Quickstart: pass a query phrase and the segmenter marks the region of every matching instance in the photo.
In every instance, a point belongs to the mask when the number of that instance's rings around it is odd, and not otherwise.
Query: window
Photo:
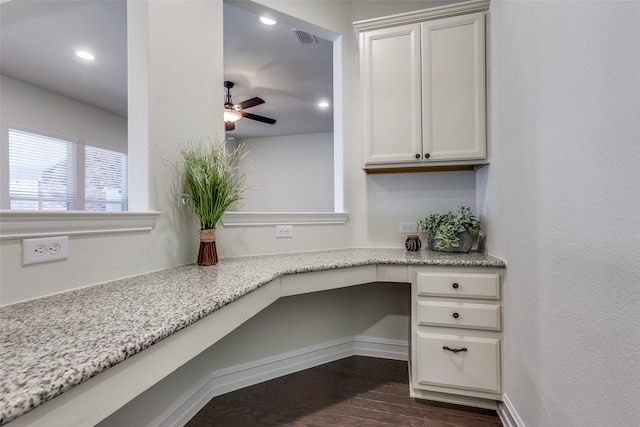
[[[9,187],[10,209],[15,210],[78,210],[101,211],[127,211],[127,154],[97,147],[78,141],[29,132],[13,128],[9,128]]]
[[[127,155],[119,152],[86,145],[85,150],[85,206],[84,210],[97,211],[127,211]]]

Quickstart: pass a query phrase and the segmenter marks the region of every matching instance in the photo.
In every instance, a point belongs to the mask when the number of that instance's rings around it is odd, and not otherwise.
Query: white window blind
[[[43,210],[76,210],[76,145],[72,142],[27,132],[15,129],[9,129],[9,141],[10,185],[9,192],[12,209]]]
[[[81,210],[104,211],[127,211],[127,154],[96,147],[79,142],[57,138],[17,129],[9,128],[9,187],[10,209],[15,210]]]
[[[127,211],[127,154],[86,145],[85,150],[85,210],[98,211]]]

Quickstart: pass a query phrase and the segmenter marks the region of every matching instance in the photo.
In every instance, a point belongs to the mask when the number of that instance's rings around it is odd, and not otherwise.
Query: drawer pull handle
[[[458,349],[454,349],[450,348],[447,346],[443,346],[443,350],[450,351],[454,353],[462,352],[466,352],[469,350],[465,347]]]
[[[456,319],[459,318],[459,313],[455,312],[454,312],[452,316]]]
[[[453,283],[452,286],[454,289],[458,289],[459,288],[459,284],[457,283]]]

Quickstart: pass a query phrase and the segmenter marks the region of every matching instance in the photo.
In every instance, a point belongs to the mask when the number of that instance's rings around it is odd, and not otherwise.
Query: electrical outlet
[[[61,245],[60,244],[56,242],[57,243],[53,243],[47,247],[47,249],[48,253],[52,255],[56,255],[60,253],[61,249]]]
[[[292,238],[293,236],[293,225],[277,225],[276,228],[276,238]]]
[[[417,223],[413,222],[415,223],[400,223],[400,233],[403,234],[416,234],[417,232]]]
[[[22,265],[41,263],[65,259],[68,259],[68,236],[58,236],[54,237],[27,239],[22,239]]]

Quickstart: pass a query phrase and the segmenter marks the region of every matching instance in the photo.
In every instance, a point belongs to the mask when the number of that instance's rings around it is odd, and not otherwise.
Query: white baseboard
[[[360,335],[353,338],[354,350],[353,355],[367,356],[387,359],[407,361],[408,359],[408,342],[405,340],[399,340],[383,339],[376,337],[372,337]]]
[[[202,382],[196,385],[172,406],[168,408],[156,417],[150,426],[171,427],[182,427],[213,397],[316,366],[338,360],[350,356],[357,355],[399,360],[408,360],[408,341],[392,340],[366,336],[356,336],[332,341],[298,350],[213,372]]]
[[[498,415],[502,422],[505,427],[525,427],[525,424],[519,416],[512,403],[505,393],[503,396],[503,401],[498,403],[498,407],[497,409]]]

